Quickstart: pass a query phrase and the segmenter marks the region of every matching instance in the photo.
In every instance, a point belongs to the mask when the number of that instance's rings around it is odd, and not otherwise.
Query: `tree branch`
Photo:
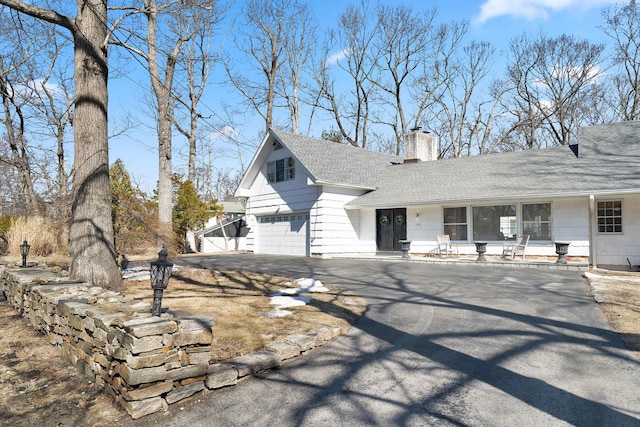
[[[76,31],[75,26],[75,21],[76,20],[60,14],[51,9],[47,9],[28,4],[20,0],[0,0],[0,4],[7,6],[17,11],[31,16],[66,28],[73,33]]]

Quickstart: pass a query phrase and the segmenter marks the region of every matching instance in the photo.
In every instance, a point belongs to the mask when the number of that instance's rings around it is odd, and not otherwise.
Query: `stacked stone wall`
[[[343,332],[338,328],[321,328],[309,334],[288,336],[285,340],[272,343],[263,350],[220,363],[211,363],[211,351],[214,323],[213,319],[204,317],[191,317],[179,318],[165,312],[159,317],[150,316],[150,303],[132,300],[122,294],[84,283],[71,281],[57,273],[42,267],[18,268],[1,267],[0,272],[0,288],[8,302],[38,331],[45,335],[50,344],[60,347],[62,357],[77,369],[103,387],[134,419],[165,409],[170,405],[204,390],[234,385],[241,379],[262,370],[278,367],[282,362],[322,344]]]

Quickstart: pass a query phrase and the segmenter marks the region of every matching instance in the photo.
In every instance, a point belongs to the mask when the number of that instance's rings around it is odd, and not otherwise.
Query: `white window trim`
[[[618,199],[612,199],[596,200],[595,212],[595,216],[596,224],[595,224],[597,235],[624,235],[624,200],[620,198]],[[600,215],[598,214],[599,208],[599,203],[606,203],[609,202],[620,202],[620,231],[600,231],[600,227],[599,223]],[[616,219],[616,216],[611,217]]]

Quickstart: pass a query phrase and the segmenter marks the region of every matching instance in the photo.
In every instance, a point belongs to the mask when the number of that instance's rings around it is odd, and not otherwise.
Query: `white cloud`
[[[210,135],[211,140],[234,140],[238,137],[239,133],[237,129],[229,125],[226,125],[221,128],[214,130]]]
[[[562,10],[574,9],[580,11],[586,11],[590,9],[602,7],[608,4],[614,4],[620,0],[486,0],[480,7],[480,12],[476,18],[476,22],[481,24],[493,18],[504,16],[510,16],[514,18],[523,18],[529,20],[544,19],[548,19],[550,13]]]
[[[15,93],[16,95],[25,99],[36,99],[36,93],[43,93],[43,85],[51,95],[55,98],[64,98],[64,90],[58,84],[49,82],[45,83],[43,79],[30,80],[26,85],[15,85]]]
[[[344,49],[326,58],[326,65],[332,65],[336,64],[341,60],[348,56],[348,49]]]

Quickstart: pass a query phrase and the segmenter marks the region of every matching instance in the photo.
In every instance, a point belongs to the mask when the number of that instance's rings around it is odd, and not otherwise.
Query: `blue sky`
[[[458,0],[441,1],[431,0],[413,1],[385,0],[384,4],[391,5],[402,4],[425,9],[437,8],[439,20],[443,22],[468,20],[471,24],[466,40],[489,41],[499,50],[505,49],[510,39],[526,31],[533,34],[541,30],[552,36],[566,33],[595,42],[605,41],[604,37],[597,27],[601,22],[601,9],[620,2],[604,0]],[[146,191],[150,191],[156,186],[158,165],[155,130],[152,120],[140,113],[139,100],[146,96],[144,92],[148,84],[148,77],[143,73],[136,72],[110,82],[110,117],[116,121],[123,115],[133,116],[141,125],[127,135],[111,139],[110,160],[122,159],[137,183]],[[221,169],[236,168],[248,164],[261,140],[263,123],[260,118],[249,113],[238,121],[245,124],[233,129],[241,143],[239,147],[220,141],[212,134],[214,166]],[[315,12],[321,30],[332,27],[348,2],[341,0],[307,0]],[[208,90],[202,106],[204,115],[213,114],[212,122],[220,123],[221,100],[228,102],[238,98],[237,94],[212,86]],[[173,144],[174,148],[173,166],[175,172],[186,173],[187,162],[184,138],[176,134]],[[238,2],[233,2],[236,9]]]

